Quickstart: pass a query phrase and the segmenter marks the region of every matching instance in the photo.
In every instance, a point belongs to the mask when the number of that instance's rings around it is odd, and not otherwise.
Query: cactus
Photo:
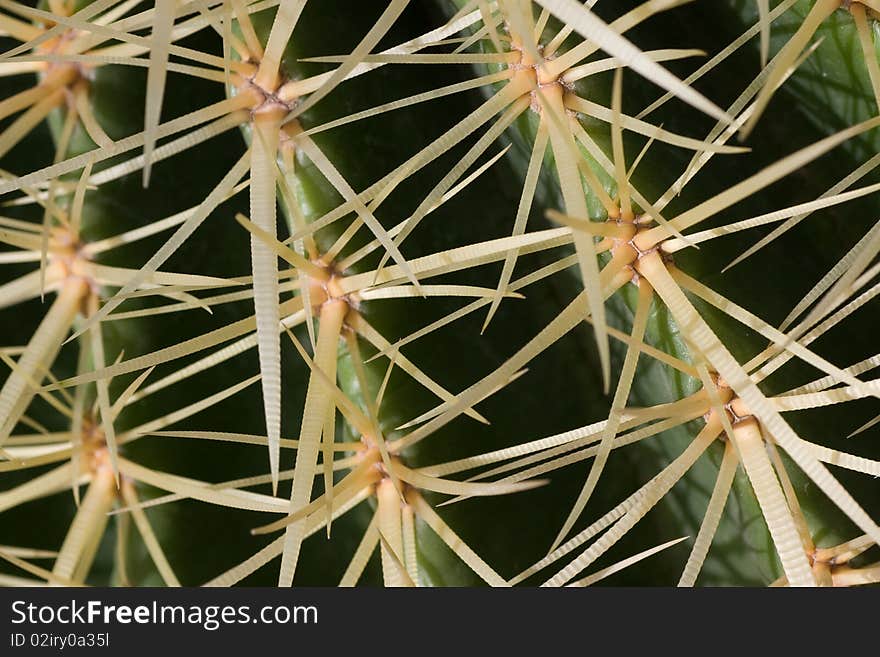
[[[50,0],[44,4],[2,3],[0,242],[3,377],[0,399],[0,583],[7,585],[387,585],[860,585],[880,581],[876,447],[878,381],[872,378],[878,239],[876,219],[880,71],[873,37],[880,7],[868,0],[579,2],[575,0],[201,1]]]

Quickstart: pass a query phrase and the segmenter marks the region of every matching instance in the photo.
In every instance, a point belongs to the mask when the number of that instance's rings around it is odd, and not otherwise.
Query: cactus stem
[[[824,208],[877,190],[829,191],[822,199],[686,238],[683,233],[799,169],[850,138],[880,125],[880,118],[861,123],[799,151],[668,221],[659,213],[714,154],[745,151],[725,144],[742,124],[746,135],[776,90],[799,65],[812,34],[838,5],[851,11],[878,104],[880,81],[868,20],[876,1],[820,0],[781,54],[767,65],[771,23],[795,1],[757,2],[762,72],[726,113],[659,65],[695,51],[642,51],[621,34],[682,0],[649,0],[607,25],[587,0],[536,0],[542,11],[536,23],[532,0],[470,0],[450,24],[378,54],[372,54],[411,3],[391,0],[353,50],[340,56],[297,59],[340,64],[327,74],[292,81],[282,59],[306,0],[280,3],[265,48],[249,15],[258,9],[246,0],[189,8],[162,0],[151,10],[127,17],[137,0],[98,0],[77,13],[71,0],[48,0],[51,13],[6,2],[6,10],[46,24],[36,28],[3,16],[0,29],[27,42],[3,55],[17,72],[15,53],[36,48],[38,86],[0,103],[12,126],[0,135],[0,155],[16,146],[52,109],[68,107],[53,166],[0,183],[0,191],[25,190],[17,204],[43,203],[44,229],[27,230],[7,219],[0,240],[24,251],[1,262],[40,262],[39,286],[27,275],[0,289],[16,301],[40,293],[44,282],[59,295],[26,348],[0,354],[12,372],[0,392],[0,445],[20,423],[40,433],[10,439],[0,472],[71,461],[0,496],[0,503],[18,504],[90,480],[52,573],[37,573],[49,583],[86,581],[114,501],[121,495],[164,582],[179,584],[143,509],[187,498],[236,509],[283,515],[252,534],[283,530],[283,536],[211,582],[233,584],[280,554],[279,585],[293,585],[303,541],[367,498],[377,509],[342,579],[354,585],[378,547],[386,585],[419,584],[415,517],[427,524],[472,570],[491,585],[508,583],[460,539],[421,495],[435,492],[458,501],[480,495],[502,495],[541,486],[538,476],[594,457],[583,488],[547,557],[511,582],[517,582],[600,537],[545,584],[565,584],[613,547],[680,481],[717,437],[725,456],[680,584],[693,584],[700,575],[740,462],[754,489],[790,583],[828,583],[877,580],[878,565],[856,574],[847,562],[864,544],[821,556],[811,537],[776,443],[875,545],[880,530],[823,463],[877,475],[880,463],[807,442],[792,430],[780,414],[880,394],[877,380],[861,381],[872,359],[842,369],[806,348],[810,342],[880,293],[872,264],[880,243],[872,230],[811,292],[812,299],[786,321],[807,318],[786,334],[675,268],[670,254],[717,236]],[[610,336],[628,345],[608,419],[573,431],[425,468],[408,468],[409,450],[463,413],[487,423],[474,407],[525,373],[528,363],[584,321],[593,323],[606,393],[611,384]],[[584,290],[551,322],[492,373],[455,395],[402,355],[400,347],[484,305],[489,308],[484,331],[506,295],[577,264]],[[86,189],[142,168],[145,185],[153,164],[243,123],[253,136],[248,150],[198,206],[159,223],[83,247],[79,237]],[[406,260],[400,246],[424,218],[504,155],[460,181],[515,121],[537,127],[511,236]],[[213,432],[176,432],[183,437],[268,446],[270,473],[217,483],[185,478],[128,461],[116,448],[162,430],[256,383],[261,380],[266,436]],[[497,83],[501,88],[473,112],[366,190],[312,134],[410,105]],[[172,298],[157,314],[253,299],[255,316],[134,358],[105,363],[103,321],[144,317],[151,309],[111,314],[123,301],[151,294]],[[425,63],[497,65],[501,72],[392,101],[304,131],[297,120],[346,80],[387,63]],[[651,481],[570,541],[565,540],[597,484],[613,450],[702,418],[706,425],[683,453]],[[160,268],[220,204],[250,185],[251,218],[235,217],[250,233],[253,277],[222,278],[163,272]],[[114,422],[127,405],[257,346],[261,374],[117,435]],[[113,142],[97,120],[88,91],[93,69],[105,64],[148,65],[144,133]],[[706,142],[671,133],[624,113],[622,67],[628,67],[720,121]],[[361,315],[361,302],[418,296],[477,297],[473,303],[392,344]],[[627,406],[642,352],[702,381],[702,390],[667,404],[635,409]],[[653,207],[629,181],[654,140],[697,152],[687,171]],[[407,218],[388,231],[377,218],[379,206],[410,178],[465,140],[473,142]],[[233,98],[161,124],[162,95],[168,70],[225,82]],[[281,330],[286,331],[310,372],[298,441],[281,441]],[[402,425],[387,443],[379,410],[394,366],[436,395],[441,403]],[[742,366],[696,311],[694,295],[772,342],[768,348]],[[548,215],[563,228],[526,233],[529,210],[544,190],[539,177],[549,143],[565,211]],[[174,226],[176,233],[139,269],[93,263],[92,255]],[[757,386],[794,355],[828,376],[773,398]],[[675,353],[691,352],[693,364],[644,344],[655,296],[667,306]],[[631,332],[606,327],[605,300],[629,283],[638,287]],[[504,263],[496,288],[421,281],[500,261]],[[59,383],[49,369],[72,326],[82,338],[77,376]],[[574,95],[573,82],[616,68],[609,108]],[[574,243],[576,253],[510,283],[518,257]],[[311,171],[296,170],[307,159],[323,179],[315,187],[344,201],[311,223]],[[205,26],[223,34],[223,58],[174,44]],[[42,415],[26,416],[36,393],[72,422],[67,433],[47,434]],[[361,337],[390,361],[376,397],[361,349]],[[144,387],[155,366],[235,339],[230,343]],[[611,161],[587,133],[577,113],[610,124]],[[276,234],[276,184],[293,210],[291,238],[282,244]],[[678,538],[642,552],[573,584],[585,586],[676,543]],[[330,249],[318,248],[315,231],[355,214]],[[64,161],[78,122],[98,148]],[[624,150],[624,129],[649,138],[631,166]],[[117,399],[109,398],[112,376],[141,371]],[[170,494],[141,503],[134,483],[164,487]],[[101,171],[99,164],[140,146],[144,154]],[[347,270],[378,250],[379,266],[353,275]],[[355,374],[336,373],[342,337]],[[297,449],[293,470],[280,471],[281,447]],[[307,322],[313,358],[290,329]],[[337,412],[358,441],[337,443]],[[552,15],[564,24],[545,47],[541,38]],[[127,517],[118,531],[118,559],[126,560]],[[494,54],[463,52],[477,40],[492,41]],[[289,502],[276,497],[278,481],[293,479]],[[101,285],[122,288],[101,308],[98,301]],[[171,54],[205,64],[204,70],[168,62]],[[252,284],[252,288],[204,297],[201,291]],[[561,53],[565,38],[576,31],[585,42]],[[463,482],[445,476],[490,464]],[[454,53],[421,53],[422,48],[457,44]],[[160,140],[210,121],[200,129],[157,147]],[[272,496],[244,490],[271,482]],[[364,225],[373,233],[365,247],[356,242]],[[323,495],[312,497],[315,480],[323,475]],[[55,179],[82,170],[77,184]],[[455,34],[483,19],[469,38]],[[281,293],[299,289],[293,299],[279,304]],[[231,36],[233,12],[243,38]],[[56,205],[58,197],[72,200],[64,212]],[[293,268],[279,272],[278,256]],[[94,51],[110,38],[121,43]]]

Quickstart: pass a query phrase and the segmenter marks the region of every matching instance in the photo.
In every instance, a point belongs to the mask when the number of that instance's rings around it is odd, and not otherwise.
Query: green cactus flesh
[[[558,584],[671,585],[863,584],[877,582],[878,494],[876,347],[876,171],[880,75],[874,43],[879,6],[806,1],[760,2],[576,2],[572,0],[345,1],[152,3],[4,4],[0,150],[5,207],[0,220],[0,304],[5,383],[0,391],[0,583],[139,585],[455,585]],[[691,80],[705,60],[715,66]]]

